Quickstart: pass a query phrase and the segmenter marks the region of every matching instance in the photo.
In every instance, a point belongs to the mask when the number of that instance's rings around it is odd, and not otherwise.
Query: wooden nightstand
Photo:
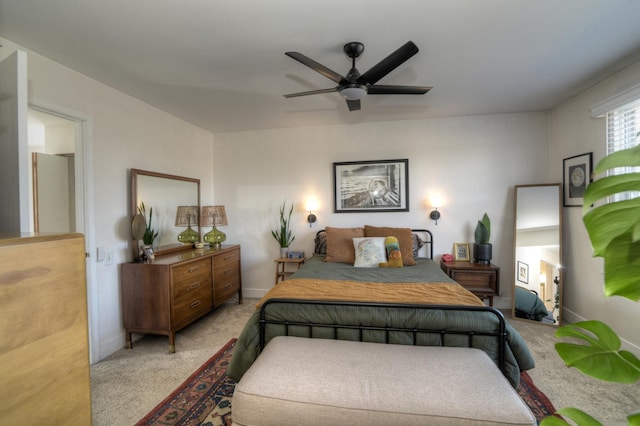
[[[276,267],[275,284],[278,284],[279,280],[284,280],[286,276],[291,276],[294,272],[290,271],[286,271],[286,264],[292,264],[297,265],[298,270],[302,264],[304,264],[306,257],[302,258],[290,258],[280,257],[275,259]]]
[[[489,265],[469,262],[457,261],[446,262],[441,260],[441,269],[450,277],[459,283],[481,299],[489,299],[489,306],[493,306],[493,297],[499,295],[499,274],[500,268],[492,264]]]

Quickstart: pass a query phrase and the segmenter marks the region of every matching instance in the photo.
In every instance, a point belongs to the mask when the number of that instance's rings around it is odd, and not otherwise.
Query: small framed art
[[[523,262],[519,261],[517,263],[517,278],[520,282],[528,284],[529,270],[529,265]]]
[[[334,177],[334,209],[335,213],[352,212],[376,212],[409,211],[408,164],[408,159],[394,160],[366,161],[333,163]]]
[[[470,247],[469,243],[454,243],[454,259],[457,261],[470,261]]]
[[[563,174],[564,200],[563,205],[566,207],[578,207],[583,205],[584,195],[587,185],[591,182],[592,166],[592,152],[587,153],[567,158],[563,160]]]

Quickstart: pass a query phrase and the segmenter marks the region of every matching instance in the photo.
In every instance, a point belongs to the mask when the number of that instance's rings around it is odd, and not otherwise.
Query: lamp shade
[[[198,206],[178,206],[176,216],[175,226],[180,226],[187,227],[193,225],[198,225],[199,216],[198,213]]]
[[[202,211],[201,222],[203,226],[227,226],[228,224],[225,208],[224,206],[219,205],[217,206],[206,206],[202,207]]]

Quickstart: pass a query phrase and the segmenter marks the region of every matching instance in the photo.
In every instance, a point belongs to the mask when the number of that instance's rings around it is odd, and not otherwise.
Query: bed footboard
[[[474,340],[481,338],[495,339],[492,358],[497,354],[495,361],[499,369],[506,375],[505,354],[507,335],[505,319],[501,312],[491,307],[485,306],[439,305],[423,305],[311,300],[281,299],[269,299],[260,308],[259,329],[259,344],[261,352],[266,344],[268,328],[270,335],[290,335],[290,330],[296,328],[296,335],[300,337],[300,330],[306,330],[306,338],[318,337],[316,331],[322,329],[321,338],[366,341],[365,334],[371,332],[381,333],[385,338],[376,340],[379,343],[392,343],[390,337],[394,333],[402,333],[411,336],[409,340],[414,345],[445,346],[465,346],[461,341],[465,341],[467,347],[474,347]],[[492,319],[492,327],[471,327],[461,329],[459,323],[454,326],[422,324],[412,326],[365,323],[361,321],[335,321],[317,319],[312,315],[303,315],[304,319],[297,315],[294,320],[281,312],[287,312],[276,307],[295,306],[305,312],[313,307],[325,307],[332,310],[337,307],[354,308],[372,317],[381,309],[393,309],[396,317],[410,318],[423,311],[437,311],[455,314],[457,312],[478,312],[487,313]],[[457,339],[455,344],[447,343],[447,336],[462,336],[463,340]],[[428,344],[421,343],[420,336],[436,336],[430,339]],[[340,331],[348,331],[350,338],[344,338],[340,336]]]

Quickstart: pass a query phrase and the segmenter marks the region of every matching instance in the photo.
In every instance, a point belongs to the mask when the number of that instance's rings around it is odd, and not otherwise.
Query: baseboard
[[[269,289],[244,288],[242,290],[243,298],[256,299],[260,299],[267,293]]]
[[[95,362],[98,362],[121,349],[124,347],[125,338],[125,334],[123,331],[122,333],[105,341],[100,342],[98,358],[100,358]]]
[[[568,323],[574,323],[583,321],[587,321],[590,319],[581,316],[567,308],[563,308],[562,313],[562,320],[563,324]],[[631,352],[640,357],[640,346],[621,337],[620,338],[621,342],[621,346],[623,350],[627,350]]]

